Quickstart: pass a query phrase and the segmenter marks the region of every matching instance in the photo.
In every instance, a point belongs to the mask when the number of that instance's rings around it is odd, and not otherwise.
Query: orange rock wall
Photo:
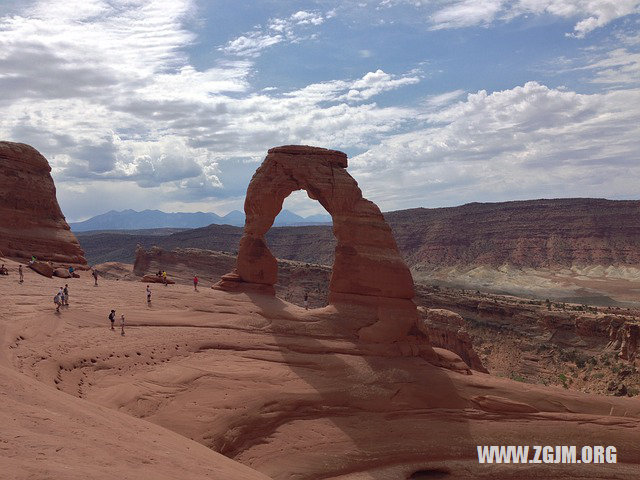
[[[50,173],[51,169],[46,159],[34,148],[24,144],[7,142],[0,142],[0,250],[6,257],[29,258],[33,255],[39,260],[43,260],[66,264],[86,264],[83,252],[75,236],[71,231],[62,213],[56,198],[56,189]]]

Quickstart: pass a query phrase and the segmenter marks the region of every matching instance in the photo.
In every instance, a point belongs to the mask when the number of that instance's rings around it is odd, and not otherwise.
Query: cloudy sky
[[[157,208],[167,211],[211,211],[221,214],[242,207],[245,187],[269,147],[286,144],[309,144],[346,151],[350,158],[350,170],[367,196],[384,210],[459,205],[467,202],[560,197],[640,198],[640,0],[327,0],[305,1],[277,0],[0,0],[0,139],[32,144],[51,161],[59,199],[68,220],[77,221],[109,210]],[[322,207],[297,194],[285,206],[302,214],[318,213]]]

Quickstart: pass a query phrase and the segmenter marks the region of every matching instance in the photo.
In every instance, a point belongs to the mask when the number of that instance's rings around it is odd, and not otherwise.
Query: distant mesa
[[[393,342],[404,338],[416,321],[417,311],[413,302],[414,290],[411,273],[399,254],[391,229],[377,206],[364,198],[356,182],[347,172],[347,155],[341,152],[308,146],[285,146],[270,149],[266,158],[254,175],[248,187],[244,207],[246,219],[243,235],[240,241],[236,269],[221,280],[214,288],[230,291],[241,291],[274,294],[278,273],[277,261],[267,246],[264,237],[282,208],[284,200],[294,191],[305,190],[310,198],[318,201],[332,216],[334,234],[337,240],[332,274],[329,289],[329,305],[356,305],[373,313],[370,324],[359,329],[358,333],[360,340],[376,342]]]
[[[33,256],[40,260],[62,264],[87,265],[84,253],[64,218],[56,198],[56,191],[48,161],[33,147],[20,143],[0,142],[0,237],[0,249],[6,257],[29,259]]]

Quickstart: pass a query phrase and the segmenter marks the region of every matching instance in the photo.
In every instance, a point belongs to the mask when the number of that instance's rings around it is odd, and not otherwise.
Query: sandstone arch
[[[413,281],[409,270],[399,253],[390,228],[376,205],[363,197],[357,183],[347,172],[347,156],[343,152],[308,146],[281,146],[269,150],[266,158],[254,175],[248,187],[244,206],[246,219],[243,236],[240,241],[236,269],[221,280],[214,288],[232,291],[250,291],[275,294],[273,286],[277,281],[277,262],[266,244],[264,237],[282,208],[283,202],[294,190],[304,190],[324,207],[333,218],[333,231],[337,241],[329,295],[329,304],[362,305],[375,312],[372,325],[360,330],[360,337],[371,341],[394,340],[404,337],[417,317],[415,304],[411,300],[414,296]]]

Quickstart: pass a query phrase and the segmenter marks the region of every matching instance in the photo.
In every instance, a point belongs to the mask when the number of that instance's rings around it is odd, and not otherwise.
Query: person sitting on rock
[[[4,275],[8,275],[8,270],[3,263],[0,267],[0,274]]]
[[[30,262],[29,260],[29,265],[33,265],[36,261],[36,257],[32,255]]]
[[[69,266],[68,270],[71,275],[73,276],[74,269],[73,266]]]

